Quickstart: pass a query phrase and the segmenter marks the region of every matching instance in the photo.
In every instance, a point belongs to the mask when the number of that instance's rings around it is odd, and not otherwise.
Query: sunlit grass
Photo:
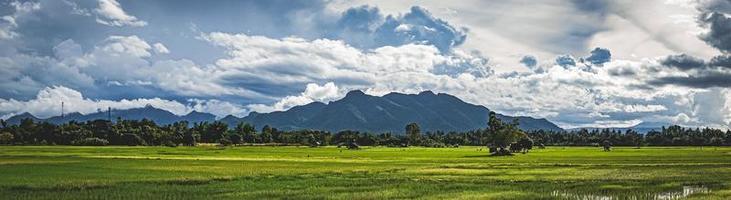
[[[348,150],[331,147],[312,148],[306,147],[157,147],[131,147],[5,146],[0,148],[0,196],[9,199],[238,199],[284,198],[324,199],[372,199],[395,198],[458,199],[556,199],[567,198],[555,194],[612,195],[619,197],[636,197],[680,191],[686,186],[702,186],[709,191],[692,194],[686,198],[709,199],[730,199],[731,163],[731,148],[701,148],[693,147],[661,148],[616,148],[611,152],[602,152],[599,148],[583,147],[551,147],[509,157],[490,157],[482,147],[442,148],[395,148],[369,147],[359,150]]]

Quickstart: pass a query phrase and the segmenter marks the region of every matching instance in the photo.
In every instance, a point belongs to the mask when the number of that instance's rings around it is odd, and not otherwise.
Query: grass
[[[387,198],[452,199],[598,199],[609,197],[616,199],[649,199],[675,197],[683,199],[731,199],[731,148],[694,147],[618,148],[609,153],[593,147],[551,147],[509,157],[490,157],[485,150],[478,147],[444,148],[398,148],[366,147],[361,150],[348,150],[331,147],[312,148],[306,147],[133,147],[1,146],[0,151],[0,198],[5,199],[253,199],[276,198],[315,199],[382,199]]]

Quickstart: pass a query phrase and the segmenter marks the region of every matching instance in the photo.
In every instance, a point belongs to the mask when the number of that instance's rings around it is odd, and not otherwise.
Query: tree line
[[[31,119],[25,119],[15,126],[0,120],[0,144],[13,145],[87,145],[96,146],[106,145],[193,146],[199,143],[218,143],[222,145],[256,144],[279,145],[306,145],[310,146],[333,145],[386,146],[394,147],[413,146],[438,147],[455,147],[463,145],[474,146],[489,146],[493,152],[504,153],[526,151],[534,145],[541,146],[598,146],[608,142],[615,146],[710,146],[731,145],[731,131],[708,128],[686,128],[678,126],[664,127],[660,130],[654,130],[644,135],[632,130],[621,131],[608,129],[594,130],[583,129],[574,131],[520,131],[516,120],[509,123],[501,121],[491,112],[486,128],[463,132],[421,131],[418,124],[412,123],[405,126],[404,133],[371,133],[347,130],[333,133],[327,131],[309,130],[284,131],[267,125],[259,129],[244,122],[232,127],[220,121],[196,123],[192,124],[182,121],[167,125],[159,125],[150,120],[128,120],[118,119],[114,122],[107,120],[95,120],[84,122],[74,121],[58,125],[45,122],[36,122]]]

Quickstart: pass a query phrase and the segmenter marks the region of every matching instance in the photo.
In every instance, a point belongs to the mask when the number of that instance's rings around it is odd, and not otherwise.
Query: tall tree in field
[[[518,123],[516,119],[513,123],[508,124],[503,122],[498,118],[494,112],[490,112],[489,114],[487,134],[487,142],[491,144],[498,149],[497,152],[494,152],[494,155],[510,155],[511,153],[507,149],[510,144],[517,141],[517,139],[525,135],[518,127]]]
[[[420,128],[417,123],[409,123],[405,128],[405,132],[408,139],[409,145],[418,145],[420,141],[421,137]]]
[[[248,123],[240,122],[237,126],[235,130],[236,134],[238,134],[242,136],[242,138],[243,142],[250,143],[256,143],[255,127],[251,125]]]
[[[228,125],[224,123],[219,121],[215,121],[215,122],[208,124],[204,122],[204,123],[201,124],[205,127],[203,132],[201,134],[201,140],[204,142],[217,142],[222,139],[224,138],[224,133],[226,133],[228,129]]]
[[[260,138],[262,143],[268,143],[272,142],[272,133],[276,130],[274,129],[268,125],[265,125],[262,129],[261,135]]]
[[[14,137],[11,133],[5,132],[1,133],[0,134],[0,144],[11,144],[14,138]]]

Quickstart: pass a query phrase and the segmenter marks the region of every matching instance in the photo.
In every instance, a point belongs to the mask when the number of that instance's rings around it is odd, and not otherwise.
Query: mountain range
[[[585,127],[568,129],[568,131],[575,131],[583,129],[585,129],[589,131],[596,130],[600,130],[607,129],[624,132],[628,130],[629,129],[631,129],[639,133],[644,134],[654,130],[656,131],[660,131],[663,127],[668,127],[672,125],[673,124],[668,123],[658,122],[643,122],[636,125],[628,127],[609,127],[605,128],[593,127]]]
[[[43,121],[55,124],[60,124],[72,121],[82,122],[99,119],[107,119],[116,120],[119,118],[127,120],[134,120],[149,119],[154,121],[158,124],[171,124],[178,121],[189,121],[191,124],[206,121],[215,121],[216,116],[212,114],[193,111],[186,115],[180,116],[174,114],[166,110],[160,109],[149,105],[144,107],[121,110],[114,109],[107,111],[101,111],[87,114],[83,114],[76,112],[67,114],[63,116],[56,116],[44,119],[38,118],[29,113],[24,113],[11,117],[6,120],[9,124],[19,124],[23,118],[24,119],[29,118],[35,121]]]
[[[344,130],[353,130],[378,133],[383,132],[402,133],[407,123],[416,122],[423,132],[430,131],[467,131],[486,127],[489,109],[483,106],[467,103],[454,96],[442,93],[436,94],[430,91],[426,91],[416,94],[389,93],[383,96],[374,96],[368,95],[358,90],[347,93],[344,98],[328,103],[316,102],[294,107],[285,111],[277,111],[269,113],[263,113],[251,112],[248,116],[241,118],[230,115],[218,120],[228,124],[230,128],[241,122],[249,123],[259,127],[269,125],[281,130],[293,130],[306,129],[325,130],[333,132]],[[215,116],[208,113],[192,112],[183,116],[179,116],[164,110],[149,106],[124,110],[112,110],[108,113],[103,111],[87,114],[71,113],[62,117],[58,116],[45,119],[39,119],[30,114],[25,113],[11,117],[7,121],[11,124],[17,124],[22,119],[26,118],[58,124],[67,122],[72,120],[81,121],[110,118],[114,120],[118,118],[139,120],[145,118],[154,120],[157,124],[168,124],[178,121],[186,120],[192,123],[215,120]],[[497,116],[504,121],[518,120],[520,128],[524,130],[535,130],[540,129],[558,131],[563,130],[548,120],[521,116],[514,117],[498,114]]]

